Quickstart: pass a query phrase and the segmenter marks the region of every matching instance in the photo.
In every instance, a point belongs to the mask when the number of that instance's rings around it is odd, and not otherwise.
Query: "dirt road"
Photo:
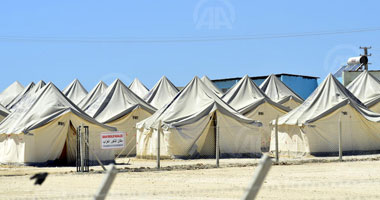
[[[311,163],[299,165],[289,165],[273,166],[257,199],[380,199],[380,161],[358,161],[356,162]],[[118,174],[107,199],[240,199],[252,177],[255,167],[249,166],[247,167],[225,167],[218,169],[209,169],[137,172],[123,172]],[[104,175],[100,173],[80,174],[75,173],[72,167],[47,168],[25,167],[17,167],[7,168],[3,166],[0,170],[0,199],[91,199],[101,182]],[[33,182],[29,180],[30,174],[40,171],[49,171],[50,175],[42,186],[34,186]]]

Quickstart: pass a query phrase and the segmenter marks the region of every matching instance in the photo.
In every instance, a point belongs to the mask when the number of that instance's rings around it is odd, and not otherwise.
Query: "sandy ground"
[[[127,166],[128,158],[118,159],[116,167],[121,170],[117,176],[107,199],[240,199],[251,180],[258,159],[221,159],[221,168],[214,168],[215,161],[211,159],[205,160],[165,160],[161,162],[164,170],[158,171],[152,169],[156,164],[152,161],[132,159]],[[286,162],[281,165],[274,165],[271,169],[257,199],[380,199],[380,165],[379,156],[348,157],[345,162],[335,162],[336,158],[328,158],[318,159],[312,158]],[[104,176],[100,167],[90,167],[95,171],[85,174],[76,173],[74,167],[50,167],[0,166],[0,199],[91,199],[96,192]],[[46,171],[50,173],[42,186],[35,186],[29,178],[32,174]]]

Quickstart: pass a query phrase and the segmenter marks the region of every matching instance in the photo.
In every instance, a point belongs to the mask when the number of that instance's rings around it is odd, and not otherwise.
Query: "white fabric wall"
[[[122,149],[115,150],[116,155],[120,154],[126,156],[129,152],[129,155],[136,155],[136,128],[136,123],[145,119],[151,116],[153,114],[151,114],[145,110],[140,108],[137,108],[130,113],[119,119],[109,123],[106,124],[108,125],[117,128],[118,130],[126,133],[126,145],[128,144],[124,150]],[[133,116],[138,117],[138,119],[133,119]]]
[[[0,134],[0,163],[42,163],[60,158],[69,130],[70,120],[75,128],[81,124],[88,125],[90,130],[90,146],[100,159],[101,160],[109,161],[114,159],[114,150],[102,150],[100,142],[100,132],[108,132],[105,128],[92,124],[82,119],[70,112],[69,112],[41,127],[31,131],[30,134],[25,135],[22,133],[8,135],[4,134]],[[68,146],[69,152],[77,152],[72,148],[76,148],[75,140],[70,139]],[[90,160],[96,160],[91,151],[90,152]],[[64,126],[59,126],[57,122],[63,122]]]
[[[261,140],[261,149],[264,151],[268,151],[269,149],[271,138],[271,132],[272,126],[271,128],[270,122],[283,115],[287,113],[286,112],[279,109],[266,102],[257,107],[257,108],[246,114],[244,115],[247,117],[251,119],[260,121],[264,125],[260,128]],[[265,113],[263,115],[259,115],[259,112]]]
[[[162,157],[185,156],[193,155],[198,153],[202,156],[214,155],[215,144],[215,140],[210,138],[210,134],[214,135],[213,117],[215,113],[211,113],[208,115],[203,117],[195,123],[185,125],[180,127],[164,129],[161,135],[161,145],[160,152]],[[262,154],[260,149],[261,137],[259,131],[260,128],[253,126],[241,123],[230,117],[222,114],[216,110],[216,117],[220,138],[220,153],[225,154],[241,154],[245,153],[254,154]],[[152,158],[157,155],[157,129],[152,128],[150,129],[137,129],[137,156],[144,158]]]
[[[22,138],[17,135],[14,134],[10,135],[1,134],[0,137],[0,163],[9,163],[14,162],[18,163],[24,161],[25,143]]]
[[[298,102],[291,98],[292,99],[290,99],[287,101],[283,103],[282,104],[282,105],[291,109],[291,110],[299,106],[300,105],[302,104]]]
[[[354,109],[350,105],[346,105],[323,118],[311,124],[311,126],[302,126],[304,127],[284,125],[279,126],[279,151],[283,154],[299,154],[303,155],[317,153],[325,153],[338,152],[338,146],[339,128],[338,123],[339,119],[339,115],[341,115],[342,127],[342,143],[343,151],[365,151],[380,150],[380,124],[378,123],[368,121]],[[275,143],[272,139],[270,151],[275,151]],[[347,113],[347,115],[342,115],[342,111]],[[272,131],[272,138],[274,138],[274,131]]]
[[[231,118],[231,117],[218,113],[217,114],[217,124],[219,132],[220,142],[220,154],[228,154],[232,155],[237,154],[254,154],[256,155],[261,154],[261,133],[262,127],[256,127],[242,123]]]

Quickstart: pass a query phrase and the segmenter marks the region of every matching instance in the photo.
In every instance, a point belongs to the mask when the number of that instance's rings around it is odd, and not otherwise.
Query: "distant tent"
[[[36,93],[46,85],[46,83],[42,80],[40,80],[33,88],[33,92]]]
[[[304,100],[293,91],[280,80],[273,74],[272,74],[260,85],[260,89],[273,101],[291,109],[293,109],[301,104]]]
[[[6,106],[7,109],[12,109],[16,103],[17,104],[25,95],[27,95],[28,91],[29,93],[35,85],[35,84],[36,83],[32,82],[30,83],[23,89],[21,93],[20,93],[7,105]]]
[[[303,104],[278,119],[279,151],[283,154],[300,154],[304,155],[311,154],[317,155],[338,152],[339,125],[339,121],[341,121],[342,144],[343,150],[348,152],[380,150],[380,115],[369,110],[348,90],[333,76],[330,73],[327,77],[309,97],[305,100]],[[271,145],[271,151],[275,151],[275,144],[272,140]]]
[[[145,101],[153,106],[158,109],[162,107],[171,101],[179,91],[178,90],[170,80],[168,80],[164,75],[149,92],[145,97],[144,99]]]
[[[108,86],[102,81],[100,81],[83,99],[77,104],[79,108],[83,109],[84,110],[102,94],[106,90]]]
[[[13,99],[17,97],[17,95],[21,93],[24,88],[18,81],[17,81],[13,83],[0,94],[0,104],[2,104],[4,106],[8,105]]]
[[[377,113],[380,113],[380,80],[379,80],[367,71],[364,71],[348,85],[347,88],[349,90],[359,99],[371,110]]]
[[[7,109],[8,109],[12,112],[17,109],[17,108],[20,104],[24,103],[25,100],[29,98],[29,96],[36,94],[39,90],[45,86],[47,84],[42,80],[37,83],[38,84],[31,83],[26,87],[24,89],[20,94],[7,105]]]
[[[0,104],[0,122],[6,117],[10,114],[10,111],[5,108],[5,107]]]
[[[179,92],[173,100],[150,117],[136,124],[137,130],[137,156],[147,158],[155,156],[157,151],[157,129],[160,122],[162,122],[161,143],[161,148],[160,152],[162,157],[173,157],[214,156],[215,154],[215,145],[216,129],[219,133],[220,153],[224,156],[254,155],[261,154],[260,145],[261,140],[258,128],[259,123],[245,117],[240,114],[224,102],[196,76],[184,89]]]
[[[263,91],[259,89],[257,85],[246,75],[238,82],[231,88],[226,92],[222,98],[225,102],[231,106],[245,116],[251,119],[257,120],[263,123],[263,127],[260,131],[261,137],[261,147],[263,151],[268,151],[269,149],[271,137],[271,129],[270,122],[278,117],[284,115],[290,110],[280,104],[273,102],[270,98],[265,95]]]
[[[127,154],[134,155],[136,152],[135,148],[136,140],[135,133],[136,131],[135,126],[136,122],[140,121],[150,116],[157,110],[140,98],[127,87],[118,79],[117,79],[108,87],[106,91],[84,110],[88,114],[95,119],[102,123],[115,127],[119,130],[127,133],[127,142],[132,141],[122,153],[123,156]]]
[[[223,93],[210,79],[206,76],[203,76],[201,79],[204,84],[216,94],[220,97],[221,95],[222,97]]]
[[[88,93],[86,89],[83,86],[78,79],[76,79],[72,82],[62,91],[64,95],[66,95],[74,104],[78,104],[87,94]]]
[[[138,96],[141,98],[143,98],[147,95],[149,91],[146,86],[142,83],[141,83],[139,79],[135,78],[133,82],[130,84],[129,89],[133,92]]]
[[[0,163],[19,163],[26,164],[45,163],[50,161],[59,160],[69,163],[75,162],[76,150],[76,133],[75,128],[82,124],[89,126],[90,134],[90,140],[89,138],[90,147],[100,160],[105,161],[113,161],[115,152],[107,150],[101,150],[100,139],[100,132],[117,130],[101,124],[90,117],[73,104],[66,96],[64,96],[54,84],[50,83],[33,96],[34,101],[30,101],[28,106],[23,109],[18,109],[13,112],[5,119],[0,124]],[[95,161],[94,155],[90,152],[90,160]]]

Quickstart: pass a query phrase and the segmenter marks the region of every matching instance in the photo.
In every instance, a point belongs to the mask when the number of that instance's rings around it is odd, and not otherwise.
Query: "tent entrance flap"
[[[200,155],[200,156],[204,156],[209,157],[215,156],[216,138],[216,123],[217,125],[216,118],[216,113],[214,113],[210,118],[210,120],[208,124],[204,130],[201,136],[198,140],[197,142],[197,146],[199,147],[198,151]]]
[[[65,143],[63,147],[62,153],[57,161],[58,164],[65,164],[70,165],[75,163],[76,159],[76,130],[70,120],[69,126],[67,131],[67,135]]]

